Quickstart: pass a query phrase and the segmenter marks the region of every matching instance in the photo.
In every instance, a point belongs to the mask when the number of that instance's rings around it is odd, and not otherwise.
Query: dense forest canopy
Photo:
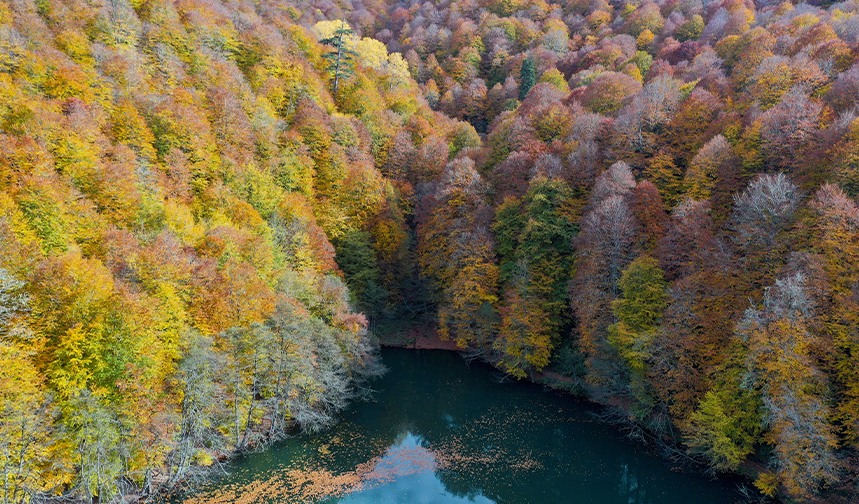
[[[800,501],[854,499],[859,495],[859,134],[859,4],[725,0],[591,1],[498,0],[428,1],[0,0],[0,497],[8,504],[62,495],[107,501],[117,495],[183,486],[230,452],[263,446],[295,428],[321,429],[381,371],[372,335],[435,322],[441,335],[519,379],[549,368],[579,393],[613,404],[631,422],[680,444],[688,456],[720,471],[750,471],[761,493]]]

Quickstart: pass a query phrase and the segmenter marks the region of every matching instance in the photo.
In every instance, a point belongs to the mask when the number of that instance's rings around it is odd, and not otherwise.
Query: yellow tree
[[[11,504],[27,501],[38,493],[52,493],[68,482],[63,466],[53,467],[57,458],[52,448],[54,432],[54,411],[45,390],[42,375],[32,363],[32,352],[27,350],[21,345],[5,341],[0,343],[0,502]]]
[[[488,233],[491,211],[485,202],[485,187],[470,158],[458,158],[449,164],[443,176],[439,193],[434,203],[427,200],[428,214],[418,226],[418,258],[423,274],[434,282],[437,297],[440,332],[443,338],[453,337],[462,348],[472,344],[481,349],[488,344],[497,322],[498,269],[495,263],[494,243]]]
[[[55,452],[51,448],[54,427],[55,413],[46,389],[43,376],[33,362],[35,354],[33,343],[36,339],[26,322],[30,302],[23,292],[24,282],[17,280],[4,268],[0,267],[0,503],[13,504],[28,500],[38,493],[51,492],[68,482],[62,470],[52,467],[57,460]]]
[[[524,261],[520,261],[513,273],[505,293],[502,307],[500,311],[501,323],[493,347],[499,354],[498,366],[507,373],[518,378],[525,378],[528,371],[541,369],[548,365],[553,345],[553,332],[548,320],[550,316],[544,310],[547,303],[542,299],[531,294],[528,289],[528,266]]]
[[[838,461],[834,452],[837,444],[833,426],[829,422],[831,411],[823,396],[828,387],[827,379],[820,370],[812,351],[817,339],[814,309],[815,305],[805,273],[796,273],[779,279],[766,292],[762,308],[750,308],[737,328],[737,334],[748,347],[746,362],[747,374],[746,384],[759,390],[765,406],[769,430],[766,439],[774,446],[773,461],[777,477],[791,495],[800,498],[808,498],[821,486],[837,481]]]
[[[846,440],[851,444],[859,443],[859,371],[854,361],[859,352],[859,308],[856,301],[855,287],[859,274],[857,259],[859,255],[859,207],[838,186],[827,184],[817,191],[811,205],[816,214],[813,230],[818,251],[822,254],[831,289],[830,307],[826,312],[828,318],[826,326],[831,334],[837,349],[835,362],[837,382],[840,388],[838,412]]]

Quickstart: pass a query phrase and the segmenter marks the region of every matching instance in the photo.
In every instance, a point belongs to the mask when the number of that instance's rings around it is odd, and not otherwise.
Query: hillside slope
[[[856,317],[859,288],[859,6],[853,1],[821,5],[724,0],[596,1],[285,2],[1,0],[0,9],[0,454],[5,503],[58,494],[104,499],[141,487],[145,493],[185,481],[226,453],[270,443],[293,426],[322,429],[380,368],[368,333],[435,318],[440,334],[519,379],[546,369],[620,407],[623,417],[683,444],[691,456],[722,472],[763,463],[755,484],[764,494],[798,500],[855,500],[859,434],[859,322]]]

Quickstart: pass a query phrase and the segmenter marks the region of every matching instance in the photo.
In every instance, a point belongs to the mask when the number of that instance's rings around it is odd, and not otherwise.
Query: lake
[[[372,401],[353,404],[336,427],[320,435],[289,439],[264,452],[238,458],[229,465],[230,474],[216,479],[182,501],[186,504],[328,503],[353,504],[463,504],[468,503],[495,504],[723,504],[743,501],[734,482],[714,481],[701,474],[678,471],[645,446],[628,439],[615,427],[598,422],[592,414],[599,409],[588,403],[530,383],[499,381],[497,372],[486,364],[468,364],[456,353],[434,350],[382,349],[382,355],[389,372],[371,385],[377,390]]]

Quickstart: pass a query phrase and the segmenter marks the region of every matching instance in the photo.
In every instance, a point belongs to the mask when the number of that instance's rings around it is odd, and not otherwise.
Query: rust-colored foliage
[[[573,1],[379,2],[216,2],[155,0],[94,4],[73,0],[40,0],[34,6],[0,1],[0,297],[1,361],[17,374],[0,376],[16,419],[40,429],[32,451],[0,463],[27,473],[8,490],[35,499],[48,483],[73,498],[107,501],[127,482],[174,485],[192,473],[191,464],[274,440],[293,424],[322,429],[345,403],[353,378],[376,373],[366,330],[437,316],[441,332],[519,378],[550,364],[563,372],[586,374],[596,396],[633,393],[637,421],[677,426],[692,451],[720,470],[738,467],[757,445],[774,454],[776,466],[756,482],[763,491],[808,500],[832,478],[835,458],[852,461],[857,439],[855,207],[851,199],[859,192],[858,19],[848,1],[827,7],[723,0],[706,3]],[[632,327],[625,303],[637,298],[623,274],[642,252],[652,256],[663,273],[666,296],[646,329]],[[356,32],[354,72],[331,96],[321,32],[345,22]],[[797,317],[782,301],[789,290],[810,295],[815,307]],[[586,370],[570,355],[585,355]],[[3,417],[2,436],[14,432]]]

